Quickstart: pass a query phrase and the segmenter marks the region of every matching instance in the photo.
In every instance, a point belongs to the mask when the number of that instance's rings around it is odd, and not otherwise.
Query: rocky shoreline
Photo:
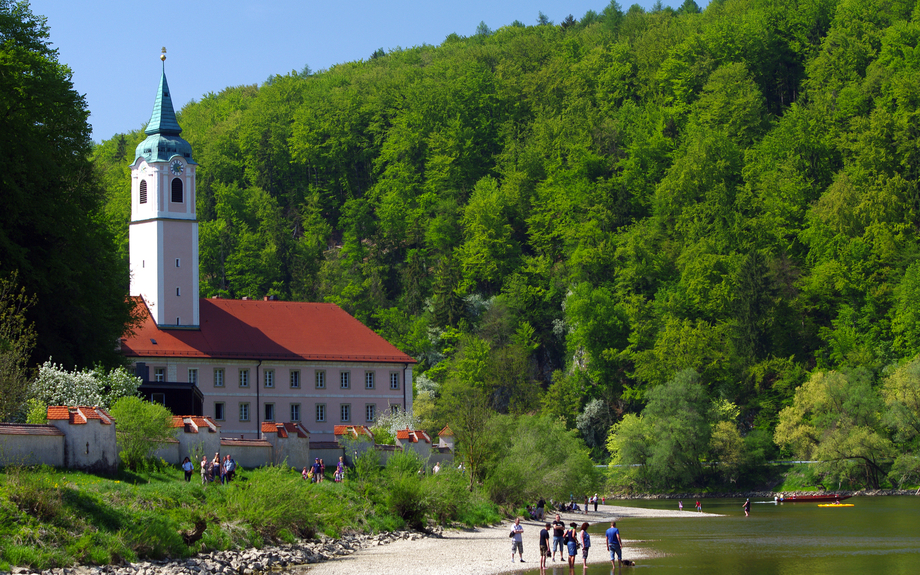
[[[295,572],[310,565],[346,556],[366,548],[385,545],[398,541],[414,541],[419,539],[440,537],[442,532],[440,527],[429,532],[409,531],[399,531],[370,535],[346,535],[338,539],[329,538],[321,534],[315,540],[258,549],[253,548],[202,553],[187,559],[173,560],[144,561],[119,565],[93,566],[78,566],[37,571],[21,567],[12,567],[11,575],[258,575],[277,572]]]

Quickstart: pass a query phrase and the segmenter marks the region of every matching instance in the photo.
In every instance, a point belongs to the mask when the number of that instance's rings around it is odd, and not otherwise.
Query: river
[[[654,558],[640,560],[635,568],[623,568],[622,575],[710,574],[715,575],[915,575],[920,573],[920,496],[892,496],[888,497],[855,497],[847,500],[853,507],[819,508],[816,503],[785,503],[777,505],[754,500],[750,517],[745,517],[742,507],[743,499],[703,499],[703,511],[725,515],[692,520],[676,518],[624,519],[618,522],[622,537],[654,553]],[[592,560],[605,555],[603,530],[610,525],[592,525]],[[677,500],[655,500],[621,502],[616,504],[661,509],[677,509]],[[588,573],[599,575],[610,573],[609,565],[589,564]],[[547,575],[567,575],[568,569],[556,563],[546,569]],[[695,513],[692,501],[684,501],[685,513]],[[624,550],[624,558],[630,558],[628,545]],[[576,575],[582,574],[579,557]],[[539,570],[529,570],[527,574],[538,574]]]

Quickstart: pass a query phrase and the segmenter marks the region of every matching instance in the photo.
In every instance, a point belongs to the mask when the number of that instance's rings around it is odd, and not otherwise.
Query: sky
[[[178,110],[191,101],[232,86],[262,84],[270,76],[309,68],[315,72],[339,64],[368,58],[377,49],[409,48],[426,44],[439,46],[450,33],[472,36],[481,21],[494,30],[518,20],[527,25],[535,25],[540,11],[558,25],[569,13],[579,20],[589,9],[601,13],[610,0],[465,0],[448,2],[435,0],[347,0],[318,2],[311,0],[266,0],[262,2],[234,0],[189,0],[177,2],[126,2],[122,0],[30,0],[32,14],[47,16],[52,47],[59,49],[58,60],[72,69],[74,88],[86,97],[95,142],[142,127],[149,120],[162,68],[159,57],[163,46],[167,49],[166,72],[173,102]],[[637,0],[640,5],[649,8],[655,0]],[[677,8],[683,0],[662,1]],[[619,2],[625,9],[633,2]]]

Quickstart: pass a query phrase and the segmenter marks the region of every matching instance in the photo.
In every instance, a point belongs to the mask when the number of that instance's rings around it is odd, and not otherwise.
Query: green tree
[[[0,277],[0,421],[5,421],[12,415],[23,408],[29,392],[30,372],[28,365],[30,355],[36,339],[34,328],[26,318],[26,312],[30,306],[34,304],[34,298],[30,298],[23,288],[17,287],[15,272],[10,278]]]
[[[846,478],[850,459],[859,460],[863,482],[877,489],[883,476],[882,462],[894,455],[894,447],[881,428],[882,399],[872,387],[870,374],[863,369],[849,372],[816,372],[796,391],[793,404],[781,411],[774,438],[777,444],[788,449],[794,456],[804,459],[818,459],[831,478]]]
[[[611,461],[621,465],[643,465],[642,476],[649,484],[661,487],[671,487],[691,485],[700,479],[703,471],[701,460],[709,448],[711,436],[711,422],[714,417],[713,406],[697,373],[692,370],[686,370],[677,374],[672,380],[649,391],[647,395],[648,403],[641,416],[628,416],[612,428],[608,437],[608,448],[612,457]]]
[[[161,447],[163,442],[174,439],[176,432],[172,425],[172,413],[162,405],[145,401],[136,397],[124,397],[117,400],[111,408],[111,413],[115,419],[120,458],[127,468],[135,471],[143,468],[153,457],[154,452]]]
[[[496,428],[506,440],[489,472],[489,476],[485,483],[491,499],[499,504],[521,504],[543,497],[561,500],[572,493],[583,494],[595,491],[597,480],[595,468],[587,449],[575,431],[566,429],[561,421],[544,416],[523,415],[515,418],[502,417]]]
[[[89,158],[91,150],[90,131],[85,99],[73,89],[70,69],[58,62],[57,51],[51,48],[46,18],[33,15],[27,3],[0,0],[0,184],[4,207],[0,214],[0,272],[18,271],[18,282],[38,299],[26,314],[38,334],[32,360],[53,357],[68,364],[89,365],[98,362],[114,365],[120,361],[112,343],[122,336],[130,318],[132,302],[124,296],[128,265],[119,259],[117,242],[104,223],[101,192]]]

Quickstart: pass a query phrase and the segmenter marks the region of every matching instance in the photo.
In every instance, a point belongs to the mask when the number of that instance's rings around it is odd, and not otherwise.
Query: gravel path
[[[535,521],[522,521],[524,528],[524,563],[511,563],[509,533],[510,521],[494,527],[465,530],[445,530],[442,538],[425,538],[412,541],[404,540],[361,550],[346,557],[306,567],[308,575],[444,575],[458,573],[465,575],[493,575],[539,568],[538,534],[543,524]],[[651,552],[642,547],[642,543],[628,539],[628,518],[676,517],[695,519],[717,516],[715,514],[604,505],[600,505],[597,513],[561,513],[564,522],[608,523],[615,518],[624,535],[624,558],[640,561],[651,556]],[[589,563],[597,564],[610,562],[603,536],[593,535]],[[568,563],[547,561],[547,567],[565,567]],[[580,574],[581,557],[579,553],[576,565]],[[550,514],[548,519],[553,520],[554,515]]]

